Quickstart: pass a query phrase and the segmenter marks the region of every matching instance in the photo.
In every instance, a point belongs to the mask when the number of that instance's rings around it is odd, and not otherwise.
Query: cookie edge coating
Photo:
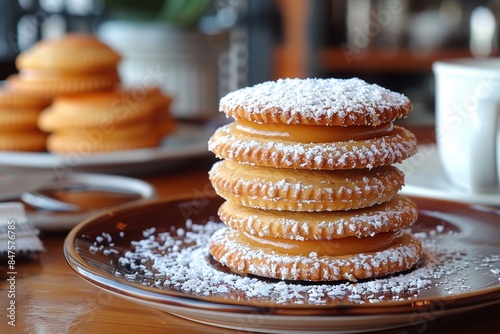
[[[311,182],[322,183],[321,187],[316,186],[310,182],[305,184],[299,175],[288,175],[286,170],[280,171],[278,179],[266,178],[264,174],[273,174],[273,168],[267,167],[257,167],[239,164],[225,159],[214,164],[209,172],[209,179],[217,194],[225,199],[242,205],[259,209],[297,211],[302,212],[347,210],[367,207],[389,201],[394,197],[404,184],[404,173],[394,166],[382,166],[363,173],[356,170],[341,171],[343,176],[334,175],[329,179],[325,178],[336,171],[322,171],[322,179]],[[293,174],[302,173],[306,174],[312,172],[307,170],[288,170]],[[344,174],[353,174],[350,178]],[[314,173],[315,178],[321,177]]]
[[[380,277],[410,269],[419,261],[423,254],[423,250],[420,241],[407,232],[403,232],[403,236],[394,244],[386,249],[371,253],[364,253],[341,256],[324,256],[318,257],[313,254],[306,256],[292,256],[284,254],[280,254],[263,249],[259,249],[237,243],[227,236],[236,231],[228,229],[222,229],[214,233],[209,244],[209,250],[214,259],[234,272],[245,275],[249,274],[276,279],[302,281],[332,281],[347,280],[355,282],[360,279]]]
[[[418,217],[417,205],[406,196],[396,195],[392,200],[373,207],[357,210],[323,212],[319,213],[323,218],[331,216],[330,220],[324,219],[320,221],[315,218],[316,212],[307,212],[303,213],[265,210],[245,207],[240,204],[226,201],[219,207],[218,216],[228,227],[261,237],[271,237],[292,240],[329,240],[346,237],[363,237],[370,236],[376,233],[394,231],[412,226]],[[386,211],[388,204],[391,209]]]
[[[218,128],[208,141],[208,149],[221,159],[226,159],[242,163],[279,168],[312,169],[322,170],[371,168],[379,166],[400,163],[417,153],[417,141],[413,133],[402,127],[395,125],[392,134],[367,140],[338,142],[312,143],[301,143],[289,141],[269,140],[233,133],[233,123]]]

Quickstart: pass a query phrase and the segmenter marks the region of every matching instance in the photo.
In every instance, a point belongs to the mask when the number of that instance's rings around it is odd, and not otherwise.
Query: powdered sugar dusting
[[[332,143],[298,143],[274,140],[270,141],[259,140],[248,136],[234,134],[232,130],[233,124],[229,124],[219,128],[209,140],[208,149],[216,154],[218,158],[233,160],[243,163],[284,168],[329,169],[338,169],[371,168],[377,166],[399,163],[415,154],[417,149],[417,143],[413,134],[403,128],[395,127],[397,131],[389,136],[374,138],[368,141]]]
[[[406,96],[389,90],[375,84],[369,84],[359,78],[343,79],[312,79],[287,79],[266,82],[250,87],[240,89],[228,94],[220,100],[220,109],[230,116],[244,118],[253,121],[259,121],[263,115],[266,122],[280,123],[284,120],[289,123],[344,125],[361,124],[370,124],[375,125],[406,116],[411,110],[411,103]]]
[[[296,213],[282,212],[276,214],[272,211],[260,211],[236,205],[230,202],[225,202],[219,210],[219,215],[222,221],[231,228],[262,237],[275,237],[294,240],[331,240],[339,237],[354,236],[360,237],[372,236],[376,233],[399,230],[411,226],[417,218],[417,210],[413,203],[406,198],[397,196],[389,202],[384,203],[382,207],[374,207],[379,210],[362,209],[356,214],[351,214],[351,211],[339,212],[333,212],[327,215],[316,216],[314,213],[297,215]]]
[[[188,221],[179,236],[179,229],[159,233],[150,229],[145,231],[143,239],[132,242],[131,250],[116,255],[107,235],[94,241],[92,248],[95,252],[108,252],[111,261],[116,261],[119,268],[116,275],[130,281],[162,290],[178,291],[191,295],[208,297],[213,296],[236,300],[259,301],[269,301],[280,304],[296,304],[319,305],[332,302],[363,303],[376,303],[390,301],[413,300],[433,289],[451,294],[470,291],[471,287],[468,281],[471,271],[480,271],[483,277],[492,276],[495,280],[500,270],[500,259],[498,254],[473,255],[468,248],[454,241],[456,232],[437,227],[433,230],[414,234],[422,241],[426,258],[413,270],[389,277],[350,283],[345,282],[312,284],[264,279],[250,276],[244,277],[230,272],[220,266],[210,258],[207,246],[212,234],[225,226],[221,223],[211,222],[201,225]]]
[[[356,171],[317,171],[313,174],[308,174],[300,170],[285,169],[279,172],[280,179],[275,176],[274,169],[237,164],[225,159],[214,164],[209,172],[209,178],[217,193],[222,197],[245,206],[266,209],[298,211],[328,211],[367,207],[390,200],[403,184],[404,176],[397,168],[389,166],[379,167],[363,173]]]
[[[327,281],[345,280],[356,281],[361,278],[372,277],[380,277],[412,267],[421,257],[422,253],[420,245],[413,239],[406,234],[402,234],[390,247],[375,252],[358,254],[350,256],[318,256],[316,252],[302,255],[291,255],[273,252],[268,249],[255,247],[242,243],[238,239],[239,231],[228,229],[222,229],[214,233],[211,242],[210,249],[214,258],[222,264],[231,268],[235,268],[239,271],[264,277],[269,277],[292,280]]]

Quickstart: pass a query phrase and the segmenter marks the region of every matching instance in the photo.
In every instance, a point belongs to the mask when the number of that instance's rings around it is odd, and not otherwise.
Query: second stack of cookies
[[[164,136],[172,133],[176,126],[175,121],[170,112],[172,98],[163,94],[158,88],[145,85],[138,87],[123,87],[117,71],[121,56],[93,35],[87,34],[68,33],[56,39],[39,41],[30,48],[20,53],[16,59],[16,63],[19,73],[10,76],[5,83],[5,93],[23,95],[28,99],[47,99],[52,104],[37,114],[38,136],[42,145],[36,148],[58,154],[86,155],[93,153],[142,148],[159,146]]]
[[[408,116],[412,109],[411,102],[403,95],[355,78],[346,80],[334,79],[287,79],[264,83],[233,92],[221,99],[221,110],[236,121],[218,129],[209,141],[209,149],[224,160],[215,164],[209,173],[210,179],[217,193],[227,201],[219,208],[219,216],[228,227],[214,234],[209,245],[211,254],[215,259],[235,272],[279,279],[318,281],[351,280],[378,277],[410,269],[420,258],[423,252],[419,241],[404,230],[417,220],[417,209],[412,201],[397,193],[404,183],[404,174],[393,166],[416,153],[416,140],[412,133],[401,127],[393,125],[394,120]]]

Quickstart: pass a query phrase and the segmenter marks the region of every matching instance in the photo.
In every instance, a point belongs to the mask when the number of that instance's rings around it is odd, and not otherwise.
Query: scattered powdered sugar
[[[153,228],[144,231],[142,240],[132,241],[130,250],[119,254],[111,245],[113,241],[107,233],[97,237],[89,249],[94,253],[99,251],[110,258],[110,262],[118,268],[116,275],[133,282],[163,290],[178,291],[191,295],[207,297],[215,296],[233,300],[256,301],[266,301],[281,304],[296,304],[319,305],[333,302],[364,303],[377,303],[385,301],[398,301],[414,299],[420,295],[435,289],[451,294],[472,290],[468,281],[471,271],[484,271],[484,275],[500,275],[500,256],[496,254],[481,256],[470,254],[467,248],[453,241],[455,231],[447,231],[440,225],[430,231],[424,231],[413,234],[423,243],[425,255],[415,269],[388,277],[359,281],[355,283],[345,281],[322,283],[296,282],[266,279],[253,276],[242,276],[231,272],[221,266],[212,259],[207,247],[212,234],[226,225],[212,221],[198,225],[188,220],[185,227],[166,232],[158,232]]]

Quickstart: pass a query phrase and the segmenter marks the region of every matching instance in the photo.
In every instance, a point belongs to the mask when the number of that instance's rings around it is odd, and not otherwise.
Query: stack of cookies
[[[235,121],[218,129],[209,141],[209,149],[223,160],[214,164],[209,173],[210,180],[217,193],[227,201],[218,209],[221,220],[229,227],[213,234],[209,247],[213,258],[235,272],[279,279],[316,281],[355,280],[382,276],[406,270],[415,265],[422,256],[422,248],[419,241],[406,231],[417,219],[417,208],[411,200],[397,193],[404,183],[404,174],[393,166],[416,153],[416,140],[411,132],[392,123],[397,119],[406,117],[412,109],[411,103],[405,96],[355,78],[346,80],[334,79],[287,79],[264,83],[230,93],[220,100],[220,109]]]
[[[16,62],[19,73],[11,76],[6,80],[6,86],[9,90],[28,97],[39,97],[51,100],[52,105],[43,111],[34,124],[48,135],[45,148],[50,152],[66,154],[70,153],[85,154],[97,152],[159,146],[164,135],[171,133],[175,127],[175,122],[170,113],[171,98],[163,95],[158,88],[142,87],[125,89],[121,87],[117,67],[121,57],[107,45],[99,41],[95,36],[87,34],[68,34],[59,39],[40,41],[17,57]]]
[[[32,96],[28,96],[0,88],[0,150],[17,151],[45,151],[45,143],[47,135],[38,129],[37,122],[40,112],[50,104],[50,99]]]
[[[42,112],[38,120],[39,129],[51,133],[47,140],[47,148],[50,152],[63,153],[76,153],[83,154],[158,146],[164,136],[174,130],[176,124],[167,111],[172,100],[163,95],[159,89],[155,88],[134,89],[129,88],[75,95],[62,96],[54,100],[53,104]]]

